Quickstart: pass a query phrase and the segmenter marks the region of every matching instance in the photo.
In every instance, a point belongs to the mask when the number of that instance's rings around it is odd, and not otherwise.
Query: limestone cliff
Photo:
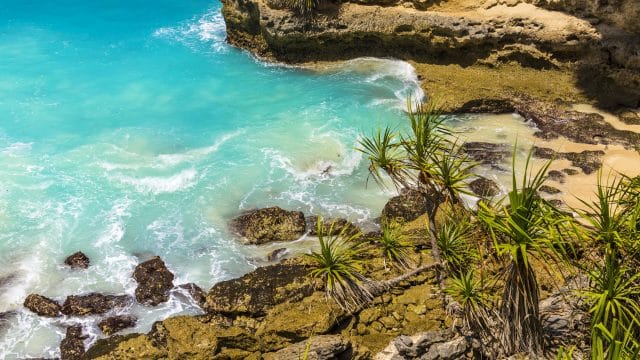
[[[640,106],[640,37],[627,31],[637,28],[635,21],[612,15],[628,9],[635,10],[634,0],[620,0],[619,12],[598,6],[598,12],[606,21],[543,8],[517,0],[506,1],[496,0],[475,1],[467,0],[432,1],[414,0],[400,3],[396,0],[374,0],[339,3],[323,3],[312,20],[301,18],[290,11],[274,5],[268,0],[223,0],[223,13],[227,26],[228,42],[249,50],[262,57],[292,63],[341,60],[362,56],[391,57],[431,64],[488,65],[493,67],[505,63],[517,63],[524,67],[536,69],[560,69],[574,72],[585,92],[601,97],[597,92],[616,93],[606,97],[605,106]],[[569,6],[577,1],[567,0],[563,6],[550,4],[550,0],[526,0],[550,8],[579,9]]]

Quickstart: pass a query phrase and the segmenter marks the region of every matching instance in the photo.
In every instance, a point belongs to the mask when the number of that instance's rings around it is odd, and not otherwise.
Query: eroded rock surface
[[[322,335],[312,337],[307,341],[303,341],[289,346],[274,353],[269,353],[264,355],[265,360],[300,359],[305,358],[311,360],[320,360],[349,359],[351,358],[350,354],[351,346],[350,342],[339,335]]]
[[[479,177],[468,184],[470,190],[475,194],[481,197],[489,198],[497,195],[500,191],[499,187],[495,181],[483,177]]]
[[[263,316],[267,310],[277,304],[299,298],[309,294],[312,290],[312,285],[307,276],[309,270],[303,265],[283,263],[259,268],[252,272],[240,278],[221,282],[215,285],[208,293],[206,298],[205,311],[230,315],[244,314],[251,316]]]
[[[384,207],[382,211],[382,221],[388,222],[392,221],[409,222],[416,219],[421,215],[427,213],[432,214],[442,200],[442,194],[427,194],[423,192],[411,189],[403,189],[401,194],[390,199]]]
[[[61,360],[78,360],[83,359],[85,353],[84,340],[88,337],[82,333],[82,325],[75,325],[67,327],[66,334],[60,345]]]
[[[276,207],[265,208],[248,211],[231,220],[230,226],[232,230],[244,238],[250,244],[262,244],[277,241],[291,241],[300,238],[306,232],[306,224],[304,214],[298,211],[289,211]]]
[[[161,258],[157,256],[138,265],[133,272],[133,278],[139,283],[135,291],[136,300],[143,304],[154,306],[167,301],[169,298],[169,291],[174,287],[173,282],[174,276],[172,272],[168,270]]]
[[[91,293],[83,295],[72,295],[67,297],[60,311],[65,315],[82,316],[98,314],[103,314],[113,309],[126,307],[132,303],[132,299],[127,295],[108,295],[97,293]]]
[[[118,315],[102,319],[98,324],[98,326],[105,335],[109,336],[117,332],[127,328],[134,327],[138,319],[134,316],[128,315]]]
[[[79,251],[78,251],[65,259],[64,263],[69,266],[73,269],[77,268],[84,269],[88,268],[90,264],[90,259],[83,253]]]
[[[41,295],[37,294],[31,294],[27,296],[24,302],[24,306],[31,311],[41,316],[51,317],[55,317],[60,315],[61,310],[61,306],[56,301]]]

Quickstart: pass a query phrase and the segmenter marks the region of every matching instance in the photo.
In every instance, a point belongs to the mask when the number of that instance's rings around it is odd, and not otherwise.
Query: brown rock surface
[[[24,302],[24,306],[33,312],[41,316],[51,317],[55,317],[60,315],[61,307],[57,302],[49,298],[36,294],[31,294],[27,296]]]

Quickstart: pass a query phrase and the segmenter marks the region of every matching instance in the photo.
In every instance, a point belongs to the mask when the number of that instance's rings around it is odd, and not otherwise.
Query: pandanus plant
[[[508,195],[508,205],[492,207],[482,202],[478,213],[479,217],[491,234],[498,255],[506,256],[509,262],[505,275],[505,288],[501,302],[500,313],[504,329],[501,333],[501,341],[507,354],[522,352],[543,354],[543,335],[539,310],[540,294],[536,274],[532,266],[532,259],[537,258],[547,263],[565,259],[567,244],[562,235],[567,232],[560,230],[570,223],[568,218],[539,196],[538,191],[545,180],[551,162],[547,162],[535,173],[531,168],[532,150],[528,155],[521,184],[517,182],[515,170],[515,149],[513,160],[512,189]]]
[[[602,249],[602,259],[587,269],[590,281],[589,289],[584,292],[590,305],[591,323],[592,359],[636,359],[640,351],[640,344],[638,340],[640,333],[640,273],[637,272],[640,235],[638,219],[640,214],[640,192],[635,179],[624,177],[612,180],[609,184],[605,184],[601,173],[599,173],[595,201],[591,202],[581,200],[586,209],[581,215],[590,225],[587,230],[588,238]]]
[[[368,281],[362,274],[361,261],[357,256],[362,243],[358,241],[361,233],[354,233],[346,226],[339,231],[334,231],[335,222],[331,223],[328,230],[325,226],[324,219],[319,215],[317,223],[317,233],[320,249],[307,255],[313,262],[315,266],[310,275],[323,280],[327,297],[334,299],[343,310],[351,312],[370,302],[373,298],[367,285]]]

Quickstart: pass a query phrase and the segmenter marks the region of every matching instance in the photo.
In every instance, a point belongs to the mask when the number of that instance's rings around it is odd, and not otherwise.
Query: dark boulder
[[[550,194],[558,194],[562,192],[558,189],[557,188],[545,185],[541,185],[539,189],[540,192]]]
[[[102,319],[98,324],[98,326],[105,335],[109,336],[117,332],[126,328],[134,327],[136,325],[137,319],[136,317],[129,315],[119,315]]]
[[[106,295],[98,293],[91,293],[83,295],[72,295],[67,297],[62,307],[61,312],[66,315],[81,316],[97,314],[103,314],[115,308],[121,308],[131,304],[131,298],[127,295]]]
[[[499,164],[511,156],[511,152],[507,145],[503,144],[490,143],[486,142],[467,142],[462,145],[462,150],[473,160],[484,165],[497,165]]]
[[[496,196],[500,191],[499,187],[495,181],[483,177],[479,177],[468,184],[470,190],[475,194],[481,197],[487,198]]]
[[[205,303],[206,299],[206,294],[204,290],[200,287],[194,283],[189,283],[180,285],[179,284],[179,288],[185,289],[187,292],[196,303],[201,307],[203,307]]]
[[[236,217],[230,222],[230,226],[233,231],[246,239],[247,243],[252,244],[262,244],[277,241],[291,241],[300,238],[306,232],[306,224],[304,214],[298,211],[290,211],[284,210],[278,207],[271,207],[248,211]]]
[[[169,300],[169,291],[174,287],[173,283],[174,275],[167,268],[161,258],[157,256],[136,266],[132,277],[139,283],[135,291],[135,296],[138,302],[149,305],[154,306]]]
[[[403,189],[400,195],[394,197],[389,200],[383,209],[381,218],[383,222],[388,223],[392,221],[409,222],[414,220],[425,213],[432,214],[436,210],[438,205],[442,202],[443,198],[441,194],[435,193],[431,194],[416,190],[410,189]]]
[[[237,315],[264,316],[269,308],[286,301],[294,301],[310,294],[313,290],[313,285],[308,276],[309,269],[305,265],[292,264],[285,262],[258,268],[252,272],[239,278],[221,282],[213,286],[207,295],[205,308],[206,312],[233,316]]]
[[[360,233],[360,229],[355,225],[347,220],[342,218],[323,218],[323,221],[320,225],[325,235],[336,235],[340,233],[344,230],[345,234],[350,235],[354,235]],[[307,218],[307,227],[309,231],[309,235],[316,236],[318,235],[318,216],[313,215]]]
[[[41,316],[51,317],[55,317],[59,316],[61,311],[61,307],[58,302],[44,296],[36,294],[31,294],[27,296],[24,302],[24,306],[31,311]]]
[[[84,269],[88,268],[90,263],[90,259],[83,253],[79,251],[78,251],[65,259],[64,263],[69,266],[73,269],[79,268]]]
[[[85,353],[84,340],[88,337],[82,334],[82,325],[74,325],[67,328],[65,337],[62,341],[60,345],[61,357],[62,360],[77,360],[82,359]]]

